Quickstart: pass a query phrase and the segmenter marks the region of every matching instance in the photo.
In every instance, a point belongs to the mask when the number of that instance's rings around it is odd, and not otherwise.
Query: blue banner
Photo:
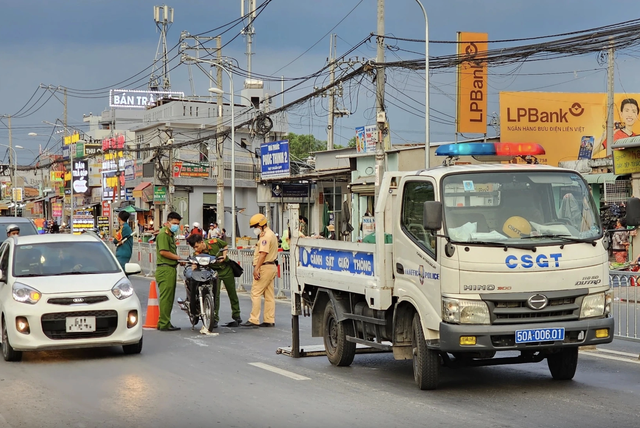
[[[283,140],[281,141],[263,143],[261,146],[261,174],[262,178],[285,178],[290,176],[289,140]]]
[[[300,262],[302,267],[309,267],[319,269],[370,276],[374,276],[374,258],[373,253],[345,251],[328,249],[300,247]]]

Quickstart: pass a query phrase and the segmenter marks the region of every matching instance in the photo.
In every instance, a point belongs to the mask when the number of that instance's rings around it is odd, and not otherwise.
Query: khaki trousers
[[[259,318],[260,318],[262,296],[264,295],[264,323],[275,323],[275,299],[274,282],[277,272],[277,267],[272,264],[267,265],[262,265],[259,270],[260,276],[259,280],[253,280],[251,291],[252,308],[249,320],[248,321],[255,324],[260,324]]]

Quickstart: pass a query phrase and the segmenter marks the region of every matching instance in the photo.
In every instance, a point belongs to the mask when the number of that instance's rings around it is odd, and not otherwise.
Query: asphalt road
[[[573,381],[559,382],[551,379],[546,363],[461,369],[442,369],[440,390],[420,391],[414,386],[411,361],[396,361],[388,353],[358,355],[350,368],[332,367],[325,357],[293,358],[275,353],[278,346],[290,346],[290,308],[287,302],[278,302],[276,328],[218,328],[219,336],[205,336],[191,330],[186,315],[174,307],[173,323],[184,328],[177,332],[145,331],[142,355],[124,356],[120,348],[107,348],[49,352],[25,353],[22,363],[0,362],[0,427],[213,427],[457,427],[640,427],[640,344],[622,341],[581,353],[578,371]],[[322,344],[322,339],[309,337],[309,318],[301,318],[302,345]],[[149,279],[136,277],[134,284],[142,302],[146,307]],[[250,300],[246,293],[240,294],[243,319],[248,319]],[[231,320],[228,300],[223,293],[221,322]],[[176,296],[184,296],[183,287]]]

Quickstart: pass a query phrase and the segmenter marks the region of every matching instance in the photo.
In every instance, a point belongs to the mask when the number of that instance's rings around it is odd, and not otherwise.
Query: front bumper
[[[440,323],[440,338],[438,342],[429,346],[445,352],[512,351],[537,350],[570,346],[570,347],[602,344],[612,342],[614,331],[614,318],[589,319],[560,323],[535,323],[511,325],[463,325]],[[561,341],[540,342],[515,344],[515,331],[529,329],[552,328],[565,327],[565,339]],[[460,336],[476,336],[476,345],[460,345]],[[605,338],[595,338],[595,330],[609,328],[609,336]]]
[[[108,301],[87,305],[60,305],[50,304],[45,301],[53,295],[44,295],[43,300],[34,305],[21,304],[13,304],[4,308],[4,314],[7,325],[7,333],[12,347],[17,351],[29,351],[111,346],[117,346],[137,343],[142,337],[142,327],[143,323],[140,303],[136,295],[122,301],[111,297]],[[62,330],[67,315],[83,314],[96,317],[97,325],[97,330],[104,330],[95,334],[76,335],[68,334]],[[29,334],[19,333],[16,328],[16,317],[25,317],[28,321],[30,330]],[[130,329],[127,325],[127,316],[131,310],[138,310],[138,323]]]

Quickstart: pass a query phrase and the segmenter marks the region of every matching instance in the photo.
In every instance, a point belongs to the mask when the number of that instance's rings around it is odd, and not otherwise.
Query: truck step
[[[393,350],[393,346],[391,345],[375,342],[362,339],[350,336],[346,336],[347,341],[352,342],[363,345],[382,350],[391,352]]]

